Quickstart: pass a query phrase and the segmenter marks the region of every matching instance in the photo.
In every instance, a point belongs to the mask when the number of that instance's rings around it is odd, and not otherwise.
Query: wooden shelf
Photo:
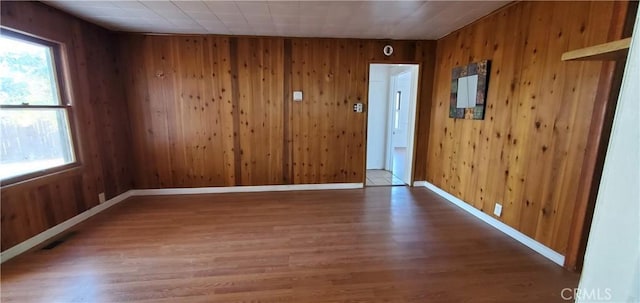
[[[624,39],[618,40],[606,43],[583,48],[566,52],[562,54],[561,61],[601,61],[623,59],[626,55],[632,38],[626,38]]]

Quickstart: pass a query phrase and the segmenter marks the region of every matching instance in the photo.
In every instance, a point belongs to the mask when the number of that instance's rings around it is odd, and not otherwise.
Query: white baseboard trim
[[[414,181],[413,184],[414,187],[426,187],[427,185],[427,181]]]
[[[424,182],[424,186],[442,197],[457,206],[511,237],[557,264],[563,267],[565,257],[553,250],[531,238],[517,230],[481,211],[460,199],[432,184],[426,181],[416,181],[419,182]]]
[[[192,194],[229,193],[252,192],[285,191],[320,190],[343,189],[357,189],[364,188],[364,183],[329,183],[327,184],[310,184],[288,185],[248,186],[222,187],[182,188],[154,189],[148,189],[130,190],[81,213],[22,242],[0,253],[0,263],[3,263],[62,233],[72,227],[118,203],[130,197],[137,196],[169,195]]]
[[[323,190],[342,189],[359,189],[364,187],[364,183],[329,183],[325,184],[306,184],[284,185],[247,186],[214,187],[186,188],[145,189],[130,190],[133,192],[133,196],[174,195],[197,194],[230,193],[262,192],[285,191]]]
[[[26,240],[0,253],[0,263],[3,263],[28,250],[50,239],[72,227],[101,212],[114,205],[123,201],[132,196],[131,191],[127,191],[113,198],[83,212]]]

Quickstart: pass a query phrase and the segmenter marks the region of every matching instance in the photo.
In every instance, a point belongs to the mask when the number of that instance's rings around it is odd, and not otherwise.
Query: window
[[[0,180],[4,183],[21,180],[64,168],[75,162],[75,158],[69,120],[71,108],[63,92],[64,88],[60,71],[59,46],[53,43],[3,29],[0,35]]]
[[[394,123],[394,129],[398,129],[399,127],[399,116],[400,112],[401,96],[401,91],[397,91],[395,97],[395,104]]]

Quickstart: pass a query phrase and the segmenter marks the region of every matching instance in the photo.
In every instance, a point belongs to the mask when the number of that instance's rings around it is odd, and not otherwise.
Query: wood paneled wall
[[[602,62],[561,62],[560,57],[562,52],[622,38],[621,24],[627,8],[627,2],[520,2],[502,9],[439,40],[437,44],[436,66],[427,162],[427,180],[451,193],[486,213],[492,214],[495,202],[503,203],[502,217],[497,218],[558,252],[565,253],[596,93],[601,75]],[[492,59],[485,121],[452,119],[448,117],[451,71],[453,67],[467,64],[482,59]]]
[[[282,39],[269,39],[257,38],[233,40],[236,46],[230,50],[237,68],[233,69],[237,75],[237,80],[233,86],[239,111],[234,129],[238,132],[236,149],[240,151],[236,167],[240,176],[236,183],[242,185],[265,184],[279,184],[286,183],[290,176],[286,173],[289,169],[284,165],[289,163],[285,161],[285,123],[285,105],[285,79],[290,79],[290,75],[283,72],[285,44]]]
[[[122,34],[120,49],[129,109],[132,120],[132,128],[136,188],[146,188],[358,182],[364,181],[365,114],[352,112],[352,105],[358,102],[367,103],[368,65],[372,62],[414,62],[422,64],[422,87],[430,91],[421,94],[418,130],[424,132],[429,128],[430,93],[436,44],[432,41],[388,41],[345,39],[270,38],[216,36],[158,36]],[[425,157],[417,157],[416,180],[424,179]],[[381,49],[388,42],[396,48],[394,55],[385,58]],[[303,90],[303,102],[292,102],[292,90]],[[426,154],[426,144],[418,142],[418,155]]]
[[[5,250],[98,204],[98,193],[105,192],[108,199],[132,188],[132,173],[129,155],[130,138],[129,133],[129,122],[120,75],[115,63],[115,37],[108,31],[36,2],[15,2],[1,1],[1,26],[62,43],[66,57],[66,73],[69,79],[67,84],[70,89],[74,124],[81,165],[68,171],[3,187],[1,191],[1,250]]]

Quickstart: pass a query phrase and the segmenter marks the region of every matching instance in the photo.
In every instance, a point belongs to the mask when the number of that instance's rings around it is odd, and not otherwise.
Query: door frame
[[[413,128],[413,135],[412,139],[414,143],[412,147],[411,154],[410,184],[406,184],[412,188],[415,180],[415,171],[418,131],[418,127],[420,107],[420,99],[422,88],[423,66],[422,62],[418,61],[394,60],[384,61],[386,60],[371,60],[367,62],[367,75],[366,79],[367,91],[363,99],[365,103],[364,117],[363,121],[364,137],[362,156],[363,162],[362,180],[363,186],[366,186],[366,174],[368,134],[367,135],[368,128],[369,98],[368,100],[369,93],[370,71],[371,64],[387,64],[391,65],[396,64],[400,64],[417,65],[418,69],[415,104],[415,108]]]
[[[626,57],[612,61],[606,61],[602,64],[600,77],[598,81],[587,141],[585,148],[585,155],[582,164],[575,204],[573,211],[565,256],[564,267],[570,271],[581,272],[589,236],[607,150],[616,109],[626,64]],[[609,38],[613,40],[623,37],[631,37],[634,28],[635,17],[638,12],[638,3],[633,1],[626,3],[617,3],[614,14],[617,19],[612,24],[624,19],[617,32],[609,32]]]

